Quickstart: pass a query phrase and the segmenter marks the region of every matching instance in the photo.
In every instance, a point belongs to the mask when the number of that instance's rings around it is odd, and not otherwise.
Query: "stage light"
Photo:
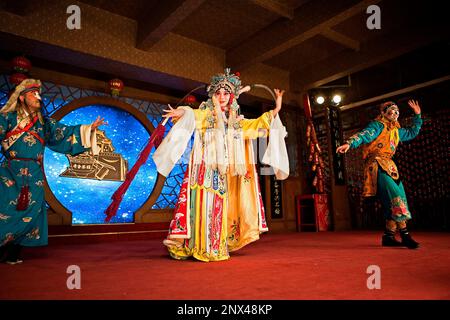
[[[342,100],[342,97],[339,95],[337,94],[333,96],[332,100],[335,104],[339,104]]]
[[[318,96],[316,99],[316,103],[320,105],[324,103],[325,99],[323,96]]]

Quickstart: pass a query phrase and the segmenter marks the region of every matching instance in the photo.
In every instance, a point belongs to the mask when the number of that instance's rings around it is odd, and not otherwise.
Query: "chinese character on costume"
[[[270,140],[262,161],[272,166],[278,179],[286,179],[289,173],[289,167],[285,142],[286,131],[278,115],[282,102],[283,91],[275,89],[276,108],[263,114],[258,119],[246,119],[241,115],[237,99],[243,92],[250,90],[250,86],[242,87],[239,76],[226,69],[224,73],[213,76],[207,90],[209,99],[201,104],[197,110],[184,105],[174,109],[166,110],[164,117],[173,119],[174,125],[153,155],[157,170],[166,177],[183,154],[193,134],[194,136],[193,146],[189,158],[189,163],[182,183],[178,200],[170,226],[168,235],[164,242],[172,258],[183,259],[190,257],[203,261],[220,261],[229,259],[229,253],[259,239],[259,234],[268,231],[256,168],[252,140],[270,135]]]
[[[363,197],[378,196],[381,201],[386,221],[386,228],[382,240],[382,246],[405,246],[412,249],[417,248],[420,244],[413,240],[407,229],[406,222],[412,218],[408,206],[405,191],[398,172],[397,167],[392,158],[399,143],[413,139],[418,135],[422,124],[421,111],[418,102],[411,100],[408,103],[415,113],[412,126],[408,128],[401,128],[398,122],[399,110],[398,106],[392,102],[383,103],[380,107],[381,114],[363,130],[350,137],[344,144],[337,148],[337,152],[345,153],[351,148],[356,148],[363,144],[363,159],[365,160]],[[400,231],[401,243],[395,239],[396,230]]]
[[[5,158],[0,165],[0,240],[1,260],[11,264],[21,263],[20,252],[22,246],[30,247],[47,245],[48,239],[47,216],[44,193],[43,155],[45,146],[57,152],[67,154],[76,155],[92,148],[93,152],[98,152],[96,142],[96,128],[103,123],[103,119],[98,119],[90,125],[67,126],[57,122],[53,119],[44,117],[41,112],[41,81],[32,79],[26,79],[17,86],[7,102],[0,111],[0,129],[1,151]]]

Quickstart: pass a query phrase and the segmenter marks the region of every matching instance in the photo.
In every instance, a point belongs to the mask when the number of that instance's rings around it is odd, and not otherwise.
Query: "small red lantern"
[[[112,95],[116,97],[119,96],[119,95],[122,90],[124,86],[124,84],[122,80],[115,78],[116,79],[111,79],[109,82],[109,87]]]
[[[195,103],[196,101],[196,97],[192,95],[190,95],[185,98],[185,102],[190,105]]]
[[[25,74],[19,73],[15,73],[11,75],[10,74],[9,81],[10,83],[16,85],[16,86],[18,85],[24,80],[28,78]]]
[[[13,68],[16,72],[21,73],[28,73],[32,66],[30,61],[26,58],[23,56],[18,56],[20,57],[15,57],[11,62]]]

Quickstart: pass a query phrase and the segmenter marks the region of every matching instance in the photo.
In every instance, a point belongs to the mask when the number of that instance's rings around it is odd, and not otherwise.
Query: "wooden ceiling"
[[[227,65],[236,70],[240,70],[259,62],[291,72],[291,90],[299,92],[315,87],[376,65],[449,36],[448,26],[440,9],[435,3],[423,1],[395,0],[256,0],[173,0],[164,2],[153,0],[81,0],[85,3],[138,21],[139,28],[136,46],[150,51],[152,46],[170,32],[225,50]],[[366,26],[366,21],[369,16],[366,12],[367,6],[377,4],[381,10],[381,30],[369,30]]]
[[[450,37],[449,19],[445,16],[446,12],[441,2],[400,0],[197,0],[172,0],[168,1],[146,0],[80,0],[80,2],[137,21],[136,48],[150,51],[154,45],[170,33],[174,33],[190,39],[223,49],[225,53],[227,66],[240,71],[256,63],[262,63],[290,72],[290,91],[299,93],[323,85],[387,62],[401,56],[440,41],[447,41]],[[366,12],[367,6],[377,4],[381,9],[381,30],[369,30],[366,26],[366,21],[369,16]],[[4,0],[3,9],[18,12],[26,1]]]

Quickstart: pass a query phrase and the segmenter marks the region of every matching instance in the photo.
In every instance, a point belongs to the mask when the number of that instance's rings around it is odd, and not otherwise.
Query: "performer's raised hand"
[[[91,124],[91,131],[92,131],[96,130],[99,126],[103,125],[107,125],[108,124],[105,120],[105,119],[100,117],[99,115],[96,120]]]
[[[350,145],[346,143],[340,146],[336,149],[336,153],[345,153],[350,149]]]
[[[415,114],[419,114],[421,113],[421,109],[419,104],[418,101],[410,100],[409,99],[408,104],[413,110]]]
[[[276,97],[276,105],[275,109],[272,110],[273,117],[275,117],[281,109],[282,103],[282,98],[285,92],[285,90],[275,89],[274,88],[274,92]]]
[[[177,119],[183,116],[185,112],[185,110],[180,108],[181,109],[176,109],[172,108],[170,104],[168,104],[169,109],[162,110],[167,113],[161,116],[164,118],[171,118]]]

